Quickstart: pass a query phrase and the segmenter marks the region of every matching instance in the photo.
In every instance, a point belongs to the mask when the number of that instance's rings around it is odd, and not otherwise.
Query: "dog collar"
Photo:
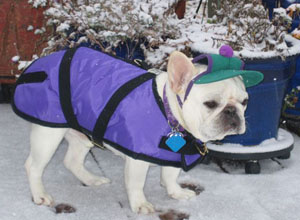
[[[177,129],[181,132],[185,131],[185,130],[180,124],[173,114],[172,113],[168,100],[166,93],[166,85],[165,83],[163,90],[163,103],[166,115],[168,122],[168,123],[172,129]]]
[[[172,131],[165,137],[163,137],[160,143],[160,147],[169,151],[170,151],[170,148],[173,152],[177,152],[181,154],[182,154],[182,164],[185,164],[184,154],[185,155],[200,154],[203,158],[208,152],[208,148],[207,150],[206,144],[199,140],[198,140],[191,134],[183,128],[175,117],[172,113],[168,100],[166,93],[166,83],[163,90],[163,104],[167,119],[168,123],[171,128]],[[183,165],[183,169],[185,169],[185,165]]]
[[[199,74],[190,81],[187,87],[184,97],[183,102],[177,94],[177,98],[178,102],[181,107],[187,98],[194,84],[204,84],[208,83],[215,82],[238,76],[242,76],[245,87],[250,87],[259,84],[263,80],[264,76],[261,72],[256,71],[252,70],[244,70],[244,62],[238,58],[233,56],[233,49],[228,45],[223,45],[219,50],[219,54],[203,54],[196,57],[192,60],[192,63],[201,63],[207,65],[207,70]]]

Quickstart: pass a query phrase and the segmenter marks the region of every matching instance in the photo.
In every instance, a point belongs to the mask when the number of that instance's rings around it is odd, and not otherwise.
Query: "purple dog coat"
[[[156,86],[155,75],[133,64],[92,49],[84,47],[80,47],[54,53],[36,60],[22,73],[17,82],[12,105],[16,114],[33,123],[51,127],[70,127],[86,134],[97,144],[104,142],[133,158],[143,160],[161,165],[180,167],[188,171],[204,158],[198,151],[204,146],[185,130],[186,145],[177,152],[173,152],[165,143],[167,137],[171,130],[165,115],[163,103],[158,94]]]

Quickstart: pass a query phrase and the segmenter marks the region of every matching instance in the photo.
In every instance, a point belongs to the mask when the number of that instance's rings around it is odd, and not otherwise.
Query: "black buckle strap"
[[[122,86],[113,94],[100,114],[94,127],[92,135],[93,139],[93,142],[101,145],[106,129],[111,118],[119,104],[129,93],[142,84],[147,81],[151,79],[155,78],[156,75],[151,73],[146,73],[144,74],[139,76],[129,81]]]
[[[19,85],[19,84],[32,83],[37,83],[42,82],[47,78],[47,74],[43,71],[37,71],[39,72],[34,72],[22,73],[18,79],[16,84]]]
[[[197,140],[189,135],[187,135],[183,138],[186,140],[186,144],[177,152],[175,153],[179,153],[185,155],[191,155],[200,154],[201,156],[205,156],[208,152],[208,150],[205,143],[201,143],[197,142]],[[173,152],[165,143],[168,138],[167,136],[163,136],[160,142],[159,147],[165,150],[167,150]]]
[[[140,59],[135,59],[132,61],[140,67],[146,70],[148,70],[152,67],[149,65],[144,61]]]
[[[75,114],[73,109],[71,97],[70,73],[71,63],[74,55],[75,55],[77,48],[71,48],[66,51],[62,59],[59,69],[59,90],[60,102],[63,113],[65,118],[67,122],[70,127],[76,130],[81,131],[81,128],[78,122]]]
[[[126,83],[115,92],[110,99],[103,110],[98,118],[93,130],[92,139],[93,142],[98,145],[102,145],[102,140],[104,136],[105,131],[110,119],[120,102],[134,89],[145,82],[155,77],[155,74],[150,73],[146,73],[133,79]],[[82,130],[78,122],[72,106],[71,95],[70,74],[70,68],[73,56],[78,48],[71,48],[66,51],[62,59],[59,70],[59,85],[60,101],[63,112],[66,120],[70,127],[79,131]]]

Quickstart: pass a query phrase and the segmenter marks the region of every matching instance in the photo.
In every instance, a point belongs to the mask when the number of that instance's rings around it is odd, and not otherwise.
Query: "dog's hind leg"
[[[192,197],[196,196],[196,193],[194,191],[187,189],[182,188],[177,182],[177,177],[179,176],[180,170],[179,168],[169,167],[166,166],[161,168],[161,185],[165,186],[167,190],[168,195],[172,198],[180,200],[183,199],[188,199]]]
[[[67,128],[51,128],[38,125],[32,124],[30,139],[31,149],[30,154],[25,164],[26,169],[29,181],[31,192],[33,197],[33,201],[37,204],[42,205],[46,205],[50,206],[54,204],[52,197],[46,193],[42,182],[42,178],[43,172],[48,163],[51,159],[57,148],[63,138]]]
[[[103,177],[99,177],[93,174],[86,170],[85,166],[84,168],[84,163],[86,156],[90,149],[93,145],[84,134],[72,129],[70,129],[67,133],[65,137],[69,144],[67,153],[65,157],[64,162],[65,166],[84,184],[90,186],[98,186],[105,183],[109,183],[111,181],[107,178]]]

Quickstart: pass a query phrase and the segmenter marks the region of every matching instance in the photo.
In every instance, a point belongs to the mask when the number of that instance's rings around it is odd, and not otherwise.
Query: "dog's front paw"
[[[32,199],[35,204],[39,205],[43,205],[52,207],[54,205],[54,201],[52,197],[49,195],[45,193],[41,193],[43,194],[33,195],[33,198]]]
[[[138,204],[133,204],[131,207],[133,212],[140,214],[147,214],[154,213],[155,211],[154,206],[150,203],[146,201],[145,202]]]
[[[191,198],[197,195],[196,194],[194,191],[188,189],[184,189],[180,187],[177,187],[179,188],[175,188],[177,189],[168,193],[170,197],[178,200],[186,200]]]

